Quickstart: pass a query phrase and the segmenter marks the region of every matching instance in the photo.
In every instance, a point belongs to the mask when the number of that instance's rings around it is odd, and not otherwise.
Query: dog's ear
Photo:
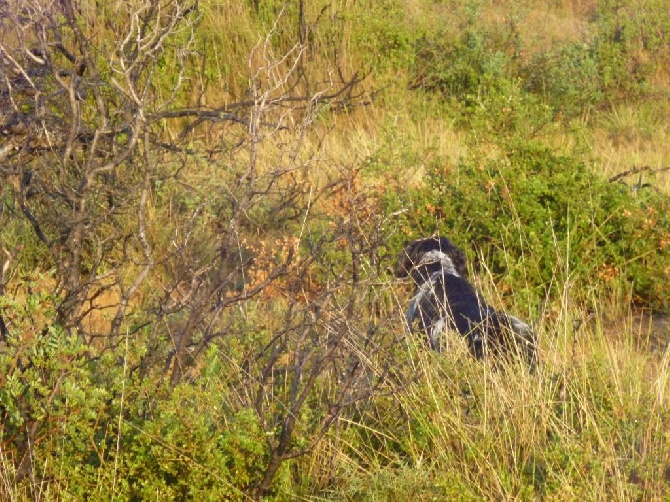
[[[455,247],[455,250],[453,254],[450,254],[450,257],[455,268],[459,275],[464,278],[468,277],[467,265],[467,261],[464,253],[460,249]]]

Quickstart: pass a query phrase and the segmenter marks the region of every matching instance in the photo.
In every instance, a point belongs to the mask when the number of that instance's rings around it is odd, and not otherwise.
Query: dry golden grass
[[[667,100],[662,100],[655,106],[641,108],[639,104],[622,104],[599,116],[596,120],[591,132],[593,155],[601,161],[602,175],[609,177],[632,168],[647,166],[653,171],[670,167],[670,141],[670,132],[667,122],[669,108]],[[670,170],[664,170],[656,173],[642,173],[642,181],[651,183],[655,187],[670,194]],[[637,183],[640,178],[636,175],[625,179],[630,184]]]
[[[415,376],[395,395],[394,404],[380,400],[357,422],[346,422],[349,430],[365,430],[361,435],[386,446],[376,449],[341,438],[328,446],[338,448],[330,457],[353,483],[344,483],[344,493],[355,488],[357,479],[364,485],[357,493],[379,500],[399,500],[407,496],[422,500],[446,498],[500,500],[573,500],[577,497],[587,500],[662,500],[668,487],[667,466],[670,458],[668,402],[670,387],[668,336],[663,351],[650,353],[642,342],[646,330],[631,315],[603,329],[602,312],[577,328],[574,322],[581,314],[569,305],[554,318],[541,320],[536,327],[541,339],[541,366],[535,375],[515,365],[495,367],[489,362],[475,362],[457,336],[449,344],[450,352],[439,355],[426,351],[421,340],[407,337],[408,364]]]

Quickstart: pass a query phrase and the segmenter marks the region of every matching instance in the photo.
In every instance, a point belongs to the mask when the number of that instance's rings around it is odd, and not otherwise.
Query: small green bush
[[[555,117],[555,110],[544,94],[531,92],[522,65],[520,36],[513,21],[498,26],[494,29],[482,27],[474,15],[469,18],[467,27],[455,37],[446,30],[423,36],[415,45],[416,54],[412,68],[413,81],[410,86],[441,97],[449,104],[448,112],[461,127],[494,135],[529,137],[540,130]],[[565,99],[565,95],[556,97],[557,102]]]
[[[604,95],[603,83],[595,51],[585,43],[572,43],[550,51],[538,53],[521,71],[525,90],[539,96],[555,111],[560,111],[570,116],[578,114],[586,108],[594,106],[602,100]]]
[[[441,25],[417,38],[411,63],[412,87],[440,95],[453,104],[456,112],[467,116],[482,110],[489,116],[523,107],[527,108],[525,120],[534,115],[536,120],[544,115],[537,102],[552,109],[549,117],[558,113],[568,118],[581,115],[594,107],[606,108],[623,97],[635,99],[649,89],[649,77],[667,61],[670,50],[665,34],[670,28],[670,18],[665,7],[654,1],[635,9],[613,1],[599,3],[597,15],[589,19],[584,36],[578,41],[559,43],[526,57],[527,41],[522,37],[516,16],[510,16],[505,23],[485,23],[476,3],[468,3],[464,9],[462,25],[456,30],[450,25]],[[493,124],[501,132],[509,128],[509,124],[499,120]],[[469,120],[466,125],[473,127]]]
[[[666,2],[655,0],[634,5],[616,0],[607,0],[599,3],[598,13],[593,22],[592,31],[594,35],[592,46],[597,57],[600,75],[604,87],[612,97],[616,97],[625,94],[631,95],[643,90],[649,76],[657,69],[666,65],[670,51],[667,34],[670,29],[670,19]]]
[[[141,379],[133,368],[147,345],[139,338],[94,358],[77,335],[70,335],[57,324],[51,324],[42,332],[36,333],[32,326],[33,318],[54,315],[44,304],[49,304],[49,296],[32,294],[20,301],[0,296],[0,310],[12,313],[4,318],[16,333],[3,342],[0,357],[0,440],[4,446],[2,474],[7,483],[0,490],[0,498],[21,500],[37,497],[33,479],[42,481],[46,487],[42,495],[48,499],[95,499],[147,500],[161,494],[171,500],[231,500],[249,492],[262,475],[266,463],[267,445],[255,411],[248,407],[230,404],[230,390],[220,374],[221,362],[217,349],[211,350],[203,366],[203,376],[197,384],[187,383],[172,389],[160,383]]]
[[[486,32],[474,25],[463,31],[455,40],[446,32],[440,32],[422,37],[416,44],[416,56],[414,66],[414,80],[413,87],[440,93],[445,96],[453,97],[473,107],[482,92],[492,92],[505,85],[512,77],[514,44],[510,41],[510,37],[504,37],[499,34]]]

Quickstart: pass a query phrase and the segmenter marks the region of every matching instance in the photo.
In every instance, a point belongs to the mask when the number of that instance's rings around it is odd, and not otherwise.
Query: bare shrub
[[[3,183],[4,221],[3,245],[8,249],[25,239],[27,248],[19,264],[14,250],[2,264],[49,272],[54,280],[41,283],[46,304],[37,327],[37,344],[54,336],[82,343],[68,361],[96,361],[107,352],[121,353],[133,376],[169,381],[170,388],[197,376],[196,363],[207,346],[253,330],[254,318],[239,328],[248,301],[261,295],[280,313],[273,333],[262,345],[252,346],[239,389],[247,396],[238,406],[253,408],[268,436],[268,463],[255,495],[268,494],[280,463],[309,451],[336,421],[342,409],[379,391],[393,365],[386,361],[392,342],[379,341],[376,326],[361,327],[360,319],[370,310],[372,284],[384,272],[379,263],[386,222],[374,214],[372,203],[351,187],[352,169],[334,170],[318,159],[319,143],[306,140],[321,113],[363,103],[359,76],[344,78],[341,70],[313,83],[303,67],[306,46],[299,41],[285,53],[276,54],[270,32],[249,55],[249,86],[241,101],[202,106],[197,93],[186,93],[197,57],[193,42],[199,14],[197,2],[137,0],[126,11],[111,5],[96,14],[69,0],[56,3],[11,0],[2,4],[0,51],[1,104],[0,177]],[[39,421],[44,406],[58,406],[58,383],[45,395],[30,390],[28,367],[55,374],[46,382],[58,382],[68,374],[68,366],[41,366],[25,349],[26,340],[20,336],[22,319],[0,310],[2,340],[20,363],[5,368],[22,380],[26,392],[15,402],[20,418],[13,421],[4,404],[2,436],[13,443],[16,483],[27,475],[35,479],[35,445],[56,432]],[[348,210],[328,215],[323,201],[337,192],[349,198]],[[318,418],[307,423],[300,418],[308,403],[319,408]],[[308,443],[296,447],[294,431],[299,426]],[[110,368],[96,367],[100,380]]]

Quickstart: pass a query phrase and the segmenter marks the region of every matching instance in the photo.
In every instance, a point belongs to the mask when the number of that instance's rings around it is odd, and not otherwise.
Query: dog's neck
[[[450,257],[445,253],[439,250],[432,250],[422,255],[418,263],[414,264],[410,274],[416,286],[415,294],[410,303],[406,315],[406,319],[408,326],[412,325],[413,321],[417,318],[420,304],[427,295],[434,294],[436,290],[436,284],[445,274],[460,277]]]
[[[459,277],[458,273],[451,258],[445,253],[439,250],[432,250],[422,255],[420,261],[414,265],[411,275],[417,285],[431,281],[434,274],[447,274]]]

